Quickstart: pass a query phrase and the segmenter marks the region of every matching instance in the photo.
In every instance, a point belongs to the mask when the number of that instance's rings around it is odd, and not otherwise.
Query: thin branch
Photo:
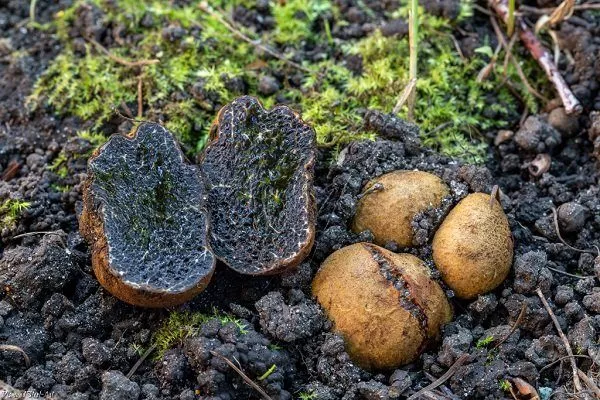
[[[565,356],[561,357],[554,361],[546,365],[539,370],[538,375],[538,376],[542,374],[542,372],[556,364],[560,362],[562,365],[562,361],[563,361],[569,358],[580,358],[593,359],[589,356],[585,355],[575,355],[571,356]]]
[[[594,394],[597,399],[600,399],[600,388],[596,385],[594,381],[587,376],[582,370],[578,369],[577,371],[579,376],[581,379],[586,385]]]
[[[237,373],[242,377],[244,381],[258,392],[262,396],[264,400],[273,400],[263,389],[245,374],[242,370],[226,357],[216,352],[211,350],[210,353],[214,356],[224,361]]]
[[[444,383],[451,378],[459,367],[469,358],[469,354],[464,354],[458,358],[450,368],[439,378],[435,381],[428,385],[409,397],[407,400],[412,400],[416,399],[424,393],[436,388]]]
[[[406,85],[398,99],[396,104],[392,112],[393,114],[397,114],[410,97],[411,95],[414,91],[416,84],[417,81],[415,77],[415,79],[410,79],[407,85]]]
[[[580,113],[583,109],[577,98],[574,95],[560,73],[558,69],[552,60],[552,56],[535,35],[524,22],[521,18],[517,18],[516,21],[519,28],[519,35],[525,46],[545,72],[549,79],[554,85],[564,105],[567,114]],[[508,17],[508,9],[506,0],[488,0],[495,11],[506,24]]]
[[[412,83],[412,89],[409,91],[407,100],[408,112],[407,116],[409,121],[414,121],[414,111],[416,100],[417,67],[418,55],[418,29],[419,25],[418,16],[418,0],[409,0],[410,9],[409,10],[409,73],[410,83]]]
[[[202,11],[213,17],[230,31],[233,35],[255,47],[293,67],[308,73],[313,73],[314,71],[286,58],[282,55],[259,43],[251,39],[224,19],[220,14],[211,9],[207,2],[201,2],[198,7]]]
[[[110,59],[120,64],[130,68],[141,67],[158,63],[161,60],[155,59],[134,61],[130,61],[122,58],[112,53],[97,41],[91,38],[86,38],[86,40],[93,44],[97,49],[103,53]]]
[[[134,365],[130,370],[126,376],[128,377],[126,378],[131,378],[146,358],[156,349],[157,345],[153,344],[150,348],[148,348],[140,358]]]
[[[531,14],[544,15],[549,14],[555,11],[556,7],[546,8],[539,8],[523,5],[519,6],[519,11]],[[600,3],[586,3],[582,4],[573,6],[573,11],[597,10],[600,10]]]
[[[536,292],[547,311],[566,349],[567,353],[570,357],[569,360],[571,364],[572,369],[573,381],[575,389],[579,392],[583,390],[579,376],[577,372],[578,370],[577,365],[573,357],[573,353],[571,347],[567,338],[561,328],[559,323],[548,302],[542,292],[540,288],[536,288]]]

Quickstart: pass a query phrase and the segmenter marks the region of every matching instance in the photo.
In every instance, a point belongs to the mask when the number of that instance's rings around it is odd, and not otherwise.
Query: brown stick
[[[159,62],[159,59],[141,60],[132,62],[132,61],[127,60],[115,55],[95,40],[91,38],[86,39],[95,46],[99,50],[112,60],[122,65],[133,68],[134,67],[138,67],[155,64]]]
[[[273,400],[262,388],[251,379],[238,367],[234,363],[224,356],[216,352],[211,350],[210,353],[214,356],[219,358],[227,363],[234,371],[240,375],[245,382],[253,388],[266,400]]]
[[[520,38],[526,47],[545,72],[549,79],[554,85],[564,105],[567,114],[577,114],[581,112],[583,108],[562,77],[556,66],[553,62],[551,53],[546,49],[521,18],[517,18],[517,25],[519,28],[519,34]],[[492,7],[505,23],[508,19],[508,8],[506,0],[489,0]]]
[[[579,378],[577,365],[575,360],[573,357],[573,353],[568,340],[562,330],[558,321],[545,297],[542,292],[540,288],[536,288],[536,292],[543,304],[552,320],[555,327],[566,349],[568,355],[570,356],[569,360],[572,368],[573,380],[574,386],[577,392],[582,392],[583,389]]]
[[[469,358],[469,354],[464,354],[458,358],[450,368],[439,378],[435,381],[428,385],[409,397],[407,400],[412,400],[416,399],[424,393],[436,388],[441,385],[445,382],[452,377],[452,376],[461,365]]]
[[[600,388],[596,385],[594,381],[587,376],[582,370],[578,369],[577,371],[578,371],[579,376],[581,379],[586,385],[594,394],[596,398],[600,399]]]

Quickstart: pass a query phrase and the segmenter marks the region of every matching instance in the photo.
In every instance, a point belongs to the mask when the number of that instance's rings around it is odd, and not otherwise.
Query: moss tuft
[[[7,199],[0,204],[0,230],[5,229],[13,229],[16,227],[16,223],[24,211],[28,209],[32,204],[29,202],[17,199]]]

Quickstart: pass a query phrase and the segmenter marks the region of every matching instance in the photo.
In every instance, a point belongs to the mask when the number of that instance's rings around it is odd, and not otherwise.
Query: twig
[[[591,275],[577,275],[569,273],[565,271],[562,271],[558,269],[548,266],[546,266],[546,268],[554,272],[567,276],[579,279],[585,279],[591,277],[595,277]]]
[[[13,345],[7,345],[3,344],[5,345],[0,345],[0,351],[11,351],[21,353],[25,361],[26,366],[29,367],[31,363],[29,357],[26,353],[21,347]]]
[[[17,235],[14,236],[10,239],[17,239],[25,237],[39,235],[41,234],[46,235],[46,234],[51,235],[55,235],[60,236],[64,235],[64,231],[60,230],[55,230],[57,231],[42,231],[30,232]]]
[[[137,94],[137,104],[138,102],[137,118],[140,119],[142,118],[143,110],[143,94],[142,79],[142,75],[138,75]]]
[[[564,105],[567,114],[580,113],[583,108],[566,83],[552,60],[552,56],[549,51],[545,48],[535,35],[529,28],[522,19],[518,18],[516,19],[519,29],[519,36],[526,47],[545,72],[549,79],[554,85]],[[508,17],[508,8],[505,0],[489,0],[494,10],[502,19],[506,24]]]
[[[571,364],[573,377],[573,381],[575,389],[580,393],[583,389],[577,372],[578,370],[577,365],[573,357],[573,353],[571,347],[567,338],[563,332],[557,319],[545,297],[542,292],[540,288],[536,288],[536,292],[543,304],[552,320],[555,327],[566,349],[567,353],[570,357],[569,359]]]
[[[562,238],[558,221],[558,216],[557,211],[555,207],[552,207],[553,217],[553,222],[554,226],[557,236],[562,243],[563,244],[572,250],[581,253],[595,254],[593,251],[589,250],[579,249],[574,247],[569,244]]]
[[[202,11],[208,14],[214,18],[229,30],[233,35],[266,53],[282,61],[293,67],[308,73],[313,73],[314,71],[286,58],[282,55],[259,43],[251,39],[224,19],[220,14],[211,9],[207,2],[201,2],[198,7]]]
[[[94,45],[94,46],[112,60],[122,65],[132,68],[155,64],[160,61],[157,59],[130,61],[122,58],[112,53],[97,41],[91,38],[87,38],[85,39]]]
[[[146,358],[156,349],[157,345],[153,344],[150,348],[147,349],[141,357],[133,366],[130,370],[127,375],[127,378],[131,378]]]
[[[428,385],[406,399],[409,400],[413,400],[417,398],[424,393],[436,388],[441,385],[445,382],[452,377],[458,368],[469,358],[469,354],[464,354],[458,358],[450,368],[439,378],[435,381]]]
[[[589,356],[585,355],[575,355],[571,356],[564,356],[546,365],[539,370],[538,375],[538,376],[542,374],[542,372],[551,367],[557,363],[561,362],[569,358],[580,358],[593,359]]]
[[[578,369],[577,370],[578,374],[581,379],[586,385],[594,394],[597,399],[600,399],[600,388],[596,385],[594,381],[587,376],[582,370]]]
[[[543,101],[548,103],[548,100],[536,90],[529,82],[526,75],[522,69],[518,62],[512,53],[511,49],[514,44],[514,40],[517,40],[515,35],[508,44],[505,38],[496,21],[495,17],[490,17],[490,21],[497,37],[499,42],[501,43],[510,60],[513,64],[521,80],[531,94]],[[506,74],[506,70],[504,73]]]
[[[226,357],[216,352],[211,350],[210,353],[214,356],[219,358],[224,361],[237,373],[242,377],[244,381],[258,392],[259,392],[263,399],[268,400],[273,400],[262,388],[251,379],[238,367]]]
[[[520,11],[532,14],[543,15],[551,13],[556,9],[556,7],[546,8],[539,8],[523,5],[519,6],[519,11]],[[600,3],[586,3],[582,4],[573,6],[573,11],[597,10],[600,9]]]
[[[515,322],[506,336],[494,346],[491,350],[492,351],[496,350],[500,345],[501,345],[513,334],[520,324],[527,308],[527,303],[524,302],[522,306],[521,310]]]

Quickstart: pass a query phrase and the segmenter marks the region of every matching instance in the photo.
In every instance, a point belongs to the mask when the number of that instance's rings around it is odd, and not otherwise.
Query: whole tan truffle
[[[312,292],[334,324],[334,329],[344,337],[347,352],[356,363],[366,369],[391,369],[414,361],[432,340],[438,338],[441,326],[452,319],[452,310],[441,288],[429,275],[429,271],[420,259],[410,254],[396,254],[372,244],[359,243],[337,250],[325,260],[312,283]]]
[[[357,233],[368,229],[373,233],[375,243],[384,246],[386,242],[393,241],[403,247],[413,246],[413,230],[411,224],[416,214],[431,208],[439,207],[443,198],[449,194],[449,190],[446,184],[438,177],[430,173],[419,171],[394,171],[376,178],[368,182],[363,190],[363,196],[359,201],[352,228]]]
[[[467,196],[456,205],[442,223],[434,237],[433,244],[433,259],[442,276],[443,280],[455,293],[459,298],[470,299],[494,289],[504,281],[511,267],[513,256],[513,241],[507,218],[499,202],[495,200],[491,201],[490,195],[482,193],[474,193]]]

